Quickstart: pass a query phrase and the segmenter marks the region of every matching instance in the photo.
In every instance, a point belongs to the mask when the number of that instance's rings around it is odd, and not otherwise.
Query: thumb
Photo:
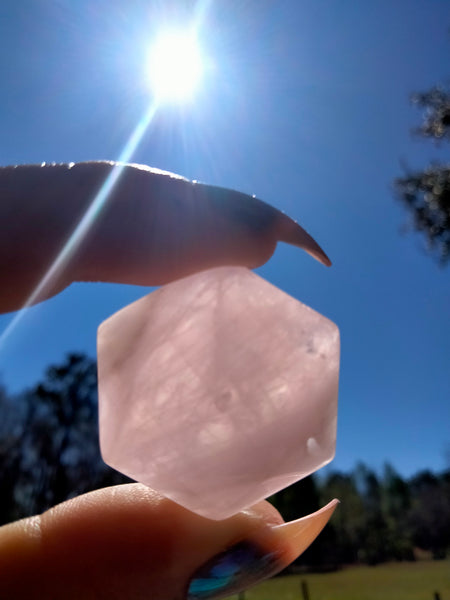
[[[276,510],[265,501],[224,521],[214,521],[198,516],[140,484],[130,484],[95,491],[75,498],[53,508],[42,515],[23,520],[0,528],[0,597],[20,599],[112,599],[193,600],[225,597],[280,571],[312,542],[329,519],[335,507],[335,502],[314,514],[289,524],[282,525],[282,519]]]

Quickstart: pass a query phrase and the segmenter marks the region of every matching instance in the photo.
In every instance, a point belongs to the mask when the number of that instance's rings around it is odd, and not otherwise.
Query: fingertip
[[[249,514],[253,514],[260,519],[267,525],[272,526],[280,525],[284,523],[284,520],[282,516],[275,506],[266,500],[261,500],[250,507],[250,508],[242,512],[248,512]]]
[[[309,233],[295,221],[283,213],[280,213],[281,217],[280,218],[278,231],[279,241],[287,243],[303,249],[309,254],[324,265],[330,267],[332,263],[328,256],[321,247]]]
[[[293,521],[280,525],[274,528],[274,532],[280,536],[280,543],[285,547],[287,561],[286,566],[304,552],[318,536],[330,519],[340,501],[334,498],[331,502],[317,511],[311,514]]]
[[[243,540],[255,540],[283,520],[275,508],[265,502],[260,502],[246,510],[222,521],[210,520],[193,513],[141,484],[129,484],[98,490],[70,500],[54,507],[40,516],[27,519],[0,529],[0,597],[29,598],[62,598],[66,600],[119,597],[125,599],[150,597],[154,600],[165,600],[169,597],[182,598],[195,571],[213,557]]]

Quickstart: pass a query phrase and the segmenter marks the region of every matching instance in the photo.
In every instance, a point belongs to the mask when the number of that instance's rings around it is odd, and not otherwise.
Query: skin
[[[87,233],[71,246],[71,250],[31,303],[41,301],[54,295],[75,281],[105,281],[143,285],[160,285],[199,271],[221,265],[241,265],[254,268],[264,264],[272,255],[279,240],[301,247],[326,265],[331,264],[324,252],[302,227],[283,213],[258,199],[230,190],[191,182],[185,179],[142,166],[125,165],[104,206],[98,209]],[[8,281],[8,287],[3,285],[0,312],[16,311],[27,302],[85,214],[108,176],[117,175],[117,164],[109,162],[88,162],[66,165],[0,167],[0,223],[8,223],[0,237],[0,281]]]
[[[156,492],[140,484],[131,484],[103,489],[81,496],[57,506],[40,516],[23,520],[0,529],[0,597],[10,598],[119,599],[182,599],[191,576],[198,567],[224,549],[243,539],[258,540],[265,535],[270,538],[271,532],[269,525],[282,523],[282,519],[274,508],[264,502],[223,521],[211,521],[198,516],[161,496]]]
[[[0,223],[8,223],[0,237],[0,312],[9,312],[53,296],[74,281],[107,281],[148,285],[159,285],[206,268],[227,264],[255,267],[269,260],[278,241],[286,241],[304,248],[327,265],[329,261],[321,249],[301,227],[282,213],[262,202],[239,193],[190,182],[142,167],[126,166],[117,185],[87,234],[36,295],[36,287],[88,208],[97,190],[115,167],[113,163],[81,163],[70,168],[66,165],[8,167],[0,168]],[[0,598],[80,599],[123,599],[182,600],[193,572],[209,559],[240,540],[248,540],[278,552],[286,564],[295,557],[289,534],[272,528],[283,522],[277,511],[264,501],[224,521],[213,521],[197,516],[139,483],[103,489],[72,499],[42,514],[0,528]]]

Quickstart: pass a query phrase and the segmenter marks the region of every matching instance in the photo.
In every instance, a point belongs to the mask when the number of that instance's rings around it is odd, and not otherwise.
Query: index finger
[[[7,312],[52,296],[74,281],[103,281],[144,285],[160,285],[204,269],[225,265],[239,265],[254,268],[264,264],[272,255],[279,240],[301,247],[326,265],[332,264],[322,249],[300,225],[275,208],[251,196],[231,190],[189,181],[181,177],[140,165],[130,165],[104,161],[51,165],[28,165],[0,168],[0,220],[3,232],[0,241],[0,279],[3,284],[0,311]]]

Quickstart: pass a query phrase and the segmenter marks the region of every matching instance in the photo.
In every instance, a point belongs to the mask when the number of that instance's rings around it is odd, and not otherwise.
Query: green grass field
[[[342,570],[334,573],[320,574],[295,575],[276,578],[263,583],[245,592],[245,600],[303,600],[301,589],[301,581],[307,581],[309,593],[309,600],[434,600],[434,592],[439,592],[441,600],[450,600],[450,560],[409,563],[394,563],[373,567],[355,567]],[[232,596],[233,600],[238,596]]]

